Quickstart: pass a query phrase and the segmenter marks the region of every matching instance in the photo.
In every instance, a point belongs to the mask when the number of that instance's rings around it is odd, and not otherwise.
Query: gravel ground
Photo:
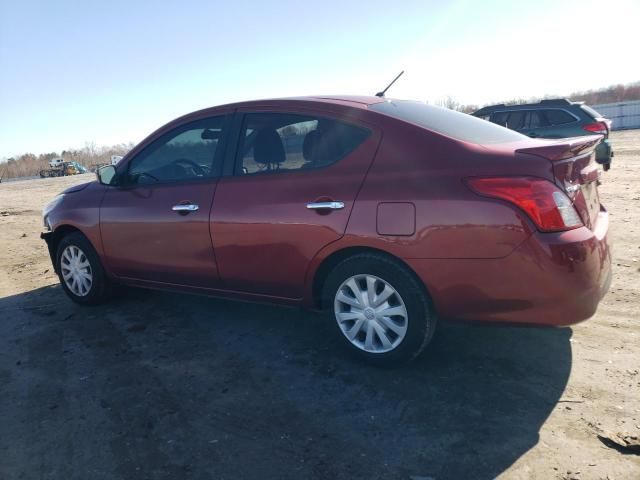
[[[320,315],[287,308],[157,292],[131,291],[115,303],[95,308],[79,308],[64,297],[51,268],[43,242],[39,239],[41,206],[63,188],[92,178],[88,176],[0,183],[0,479],[242,479],[246,478],[391,479],[429,478],[622,479],[640,478],[640,457],[608,447],[597,435],[640,434],[640,131],[615,132],[612,139],[616,153],[613,169],[604,176],[600,197],[612,214],[611,234],[614,242],[614,281],[595,317],[572,328],[554,329],[443,324],[426,354],[408,367],[392,370],[374,369],[353,361],[325,335],[331,327]]]

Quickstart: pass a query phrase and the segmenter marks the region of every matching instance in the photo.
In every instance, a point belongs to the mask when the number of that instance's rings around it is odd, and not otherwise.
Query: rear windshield
[[[521,134],[477,117],[447,109],[413,101],[403,101],[393,100],[374,104],[369,106],[370,109],[388,115],[416,124],[430,130],[463,141],[479,144],[492,144],[519,141],[528,138]]]
[[[586,105],[581,105],[582,110],[584,111],[590,116],[594,119],[602,117],[602,115],[594,109]]]

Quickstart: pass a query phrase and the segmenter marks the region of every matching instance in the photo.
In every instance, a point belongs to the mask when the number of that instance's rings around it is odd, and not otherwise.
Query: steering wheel
[[[206,175],[206,171],[199,165],[194,161],[189,159],[184,158],[180,158],[176,160],[175,159],[174,164],[179,165],[179,166],[186,165],[192,168],[193,172],[198,176],[204,176]]]

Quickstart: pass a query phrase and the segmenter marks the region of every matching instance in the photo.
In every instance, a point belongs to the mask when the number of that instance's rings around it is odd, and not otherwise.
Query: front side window
[[[150,184],[160,182],[175,182],[201,179],[219,175],[221,170],[222,154],[221,144],[226,131],[225,127],[227,118],[222,116],[201,120],[179,127],[175,130],[164,135],[146,148],[129,163],[127,175],[128,183]]]
[[[345,157],[359,146],[371,134],[368,129],[317,116],[279,113],[246,114],[241,134],[241,142],[238,154],[237,174],[246,175],[318,168],[330,165]]]
[[[491,116],[490,120],[491,122],[504,127],[507,123],[508,115],[509,117],[509,112],[505,111],[499,111],[501,112],[496,112]]]
[[[508,117],[506,126],[511,129],[516,130],[521,130],[524,126],[524,122],[527,111],[521,110],[515,110],[510,113]]]

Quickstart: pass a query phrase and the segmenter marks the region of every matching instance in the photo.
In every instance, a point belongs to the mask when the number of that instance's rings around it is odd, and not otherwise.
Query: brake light
[[[569,230],[582,226],[583,224],[571,201],[563,191],[550,181],[534,177],[492,177],[488,178],[470,178],[466,181],[472,190],[481,195],[504,200],[514,204],[527,214],[540,230],[544,232],[553,232]]]
[[[583,127],[584,130],[590,132],[598,134],[607,135],[608,133],[608,127],[607,123],[603,121],[599,121],[594,123],[588,124],[584,126]]]

